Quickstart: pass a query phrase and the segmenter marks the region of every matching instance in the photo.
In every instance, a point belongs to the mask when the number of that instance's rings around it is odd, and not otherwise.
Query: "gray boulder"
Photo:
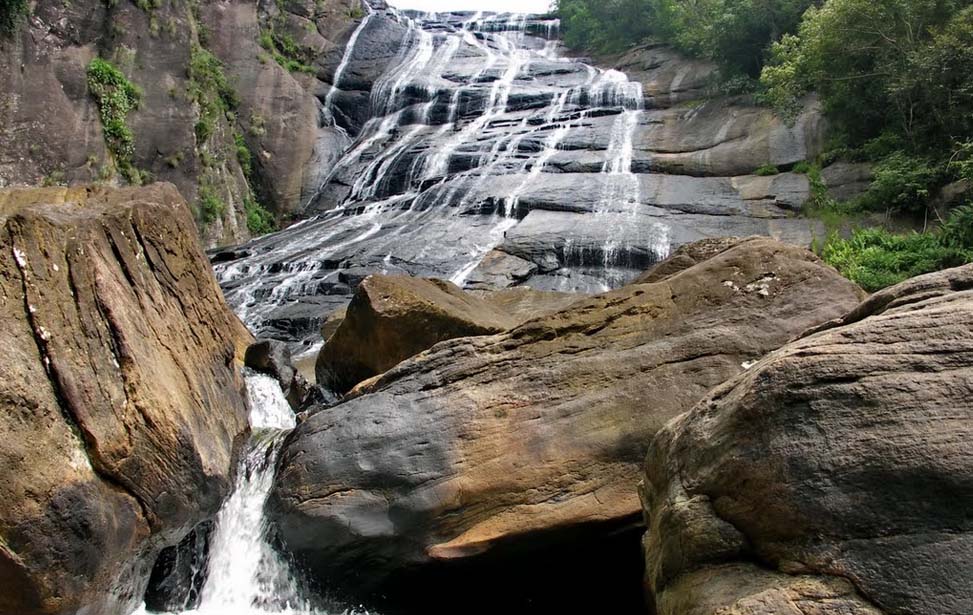
[[[776,351],[712,393],[688,413],[669,423],[653,440],[646,461],[642,495],[649,530],[645,538],[646,584],[660,615],[772,612],[785,613],[931,615],[973,613],[973,521],[968,513],[973,507],[973,337],[973,265],[916,278],[874,295],[843,317]]]

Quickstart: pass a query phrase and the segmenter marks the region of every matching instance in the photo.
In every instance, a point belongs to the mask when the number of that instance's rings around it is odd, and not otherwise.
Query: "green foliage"
[[[767,100],[784,109],[811,90],[819,93],[830,116],[851,146],[859,147],[889,131],[899,136],[910,149],[941,148],[944,141],[969,132],[973,121],[969,110],[973,109],[973,17],[968,0],[827,0],[822,6],[809,8],[796,35],[788,35],[772,46],[772,62],[763,69],[761,80],[767,91]]]
[[[944,166],[929,158],[910,155],[901,151],[896,151],[883,158],[875,167],[873,181],[867,192],[862,198],[861,204],[864,209],[876,210],[887,209],[895,211],[922,211],[935,187],[942,183],[944,176]]]
[[[162,3],[162,0],[135,0],[136,6],[142,10],[147,12],[151,12],[161,7]]]
[[[761,176],[774,176],[780,174],[780,170],[777,166],[770,164],[766,164],[754,170],[754,175]]]
[[[259,43],[274,59],[279,65],[292,72],[303,72],[313,74],[317,71],[306,62],[308,59],[291,36],[287,33],[279,34],[272,28],[262,29],[259,38]]]
[[[261,205],[255,201],[250,194],[244,199],[244,206],[248,229],[253,236],[263,235],[277,230],[276,222],[273,215]]]
[[[651,0],[558,0],[557,9],[562,25],[561,29],[565,44],[572,48],[608,53],[621,51],[653,34]]]
[[[190,62],[188,69],[189,82],[188,95],[199,107],[199,118],[195,126],[195,132],[198,143],[205,144],[213,134],[219,119],[235,110],[239,104],[239,99],[234,89],[230,84],[224,72],[222,63],[208,51],[198,46],[194,46],[191,51]]]
[[[22,18],[28,14],[29,10],[29,4],[27,0],[0,0],[0,35],[10,34],[15,30]]]
[[[226,210],[226,205],[214,188],[208,185],[204,185],[199,188],[197,203],[197,209],[198,217],[203,226],[207,226],[211,224],[222,217]]]
[[[58,170],[53,171],[44,177],[42,181],[42,186],[46,187],[55,186],[66,185],[66,181],[65,174],[63,170],[58,169]]]
[[[973,246],[973,203],[969,203],[953,210],[950,216],[942,226],[939,232],[941,241],[946,245],[955,248],[970,250]]]
[[[841,239],[835,235],[823,249],[823,258],[847,277],[869,291],[876,291],[918,275],[946,268],[957,266],[973,261],[973,244],[956,245],[946,238],[944,233],[913,233],[901,235],[891,233],[883,229],[873,228],[854,231],[850,239]],[[963,211],[968,223],[973,216],[973,212],[967,209]]]
[[[247,145],[243,136],[235,131],[233,136],[237,159],[244,174],[249,180],[252,174],[252,155]]]
[[[808,10],[797,33],[785,36],[773,46],[770,63],[762,70],[763,97],[783,112],[792,111],[809,91],[818,92],[839,143],[839,157],[875,162],[873,182],[866,194],[854,203],[842,206],[853,210],[922,213],[939,188],[956,179],[973,180],[973,5],[970,0],[828,0]],[[849,240],[831,239],[826,256],[848,275],[871,290],[907,277],[968,260],[973,215],[968,208],[959,208],[936,233],[901,236],[879,231],[859,231]],[[834,203],[821,208],[829,216],[837,210]]]
[[[604,52],[616,52],[651,37],[664,41],[689,54],[714,61],[722,67],[726,76],[758,76],[763,65],[768,47],[786,33],[795,31],[805,10],[813,4],[811,0],[559,0],[557,6],[565,41],[569,47]]]
[[[87,67],[87,84],[89,91],[97,102],[106,145],[113,155],[118,168],[131,183],[141,183],[141,175],[133,165],[134,147],[134,136],[126,122],[127,114],[138,108],[142,94],[139,88],[127,80],[123,73],[106,60],[95,58]]]

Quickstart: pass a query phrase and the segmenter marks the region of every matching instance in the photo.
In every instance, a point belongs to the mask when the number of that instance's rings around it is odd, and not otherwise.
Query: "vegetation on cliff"
[[[973,186],[973,2],[966,0],[698,0],[690,3],[673,0],[558,0],[558,8],[567,45],[596,52],[617,52],[648,38],[663,41],[688,54],[717,63],[724,81],[745,85],[758,99],[791,117],[810,92],[819,95],[833,131],[830,152],[808,166],[820,167],[840,159],[874,164],[874,180],[868,191],[853,203],[836,204],[819,197],[813,205],[830,215],[882,211],[937,223],[943,228],[916,236],[898,236],[882,230],[859,231],[846,239],[834,234],[822,253],[845,274],[873,290],[902,280],[909,276],[973,260],[973,239],[968,229],[973,217],[966,208],[946,214],[930,207],[943,187],[960,181]]]
[[[29,9],[27,0],[0,0],[0,35],[8,34],[13,31],[21,18],[26,15]]]
[[[127,79],[121,71],[109,62],[101,58],[96,58],[87,66],[87,84],[89,92],[97,101],[105,142],[114,159],[116,165],[124,177],[134,184],[141,184],[141,174],[133,163],[135,148],[135,138],[126,121],[128,114],[138,108],[142,95],[141,90]]]
[[[665,41],[687,54],[717,62],[727,74],[759,76],[769,46],[781,36],[796,29],[805,10],[813,4],[812,0],[699,0],[692,2],[677,0],[558,0],[557,7],[561,20],[566,44],[571,47],[609,53],[618,52],[649,37]]]

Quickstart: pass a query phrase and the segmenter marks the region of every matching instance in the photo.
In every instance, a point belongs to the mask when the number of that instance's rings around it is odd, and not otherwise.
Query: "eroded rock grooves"
[[[750,173],[767,162],[785,167],[817,153],[821,139],[820,117],[813,103],[792,127],[768,112],[731,99],[697,102],[713,67],[684,60],[659,47],[638,48],[618,62],[635,77],[560,55],[556,21],[536,16],[459,13],[403,14],[374,2],[370,15],[360,23],[342,61],[338,88],[326,94],[326,114],[355,140],[341,158],[326,168],[321,188],[307,204],[308,221],[221,257],[216,271],[232,305],[260,335],[312,344],[326,315],[347,303],[355,287],[369,272],[440,278],[480,289],[526,284],[537,289],[590,292],[619,287],[684,243],[711,236],[762,234],[809,245],[811,223],[791,217],[808,197],[807,178],[794,174],[758,178]]]
[[[861,291],[804,249],[756,238],[727,243],[699,263],[648,284],[637,284],[582,301],[552,315],[536,318],[504,334],[447,340],[360,387],[353,398],[337,406],[313,411],[284,447],[272,511],[286,549],[295,554],[315,578],[348,585],[371,597],[386,595],[435,611],[449,608],[451,597],[472,589],[478,575],[456,574],[478,567],[495,582],[518,584],[516,571],[540,565],[533,590],[549,599],[559,576],[594,570],[613,555],[605,552],[590,561],[544,551],[545,545],[577,545],[580,550],[606,547],[610,536],[638,525],[640,508],[635,485],[649,440],[670,419],[690,408],[712,388],[803,331],[849,310],[860,301]],[[443,589],[438,581],[456,577],[455,586]],[[614,556],[625,552],[624,539],[615,546]],[[484,597],[483,610],[501,606]],[[636,586],[619,590],[629,599]]]
[[[6,613],[119,613],[138,605],[156,555],[162,547],[179,541],[194,526],[215,513],[232,486],[236,450],[247,430],[247,409],[235,356],[250,342],[250,335],[226,306],[199,245],[187,206],[173,186],[160,184],[140,189],[66,189],[0,190],[0,211],[3,223],[0,295],[5,352],[0,389],[6,410],[0,417],[0,538],[0,610]]]

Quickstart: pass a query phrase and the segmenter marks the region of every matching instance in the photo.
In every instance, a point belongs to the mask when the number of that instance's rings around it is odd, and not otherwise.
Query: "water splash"
[[[182,615],[350,615],[356,611],[317,606],[306,598],[300,584],[286,561],[271,545],[264,508],[272,488],[276,461],[285,436],[295,425],[295,417],[276,380],[268,376],[245,370],[246,383],[251,409],[250,420],[252,436],[240,464],[235,490],[218,513],[209,549],[205,580],[198,609],[182,611]],[[144,605],[135,615],[147,615]]]

